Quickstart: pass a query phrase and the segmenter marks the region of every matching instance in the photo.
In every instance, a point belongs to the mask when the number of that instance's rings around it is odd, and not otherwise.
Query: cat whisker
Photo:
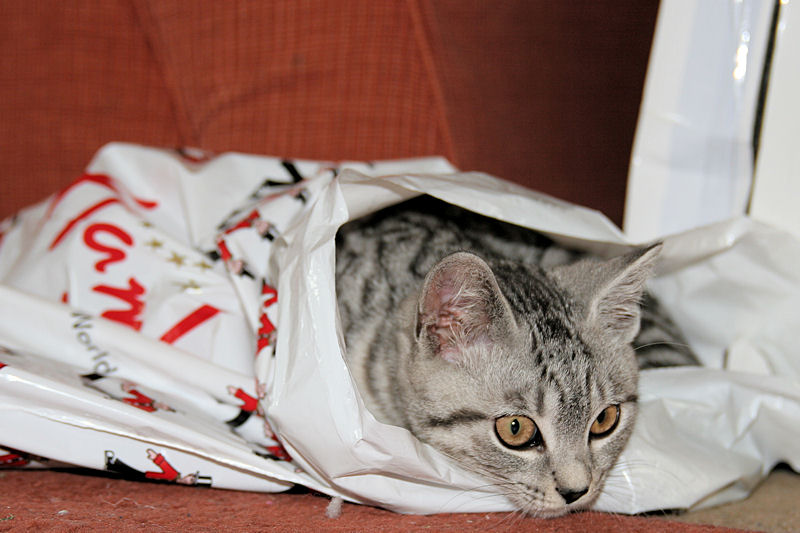
[[[634,352],[649,347],[662,345],[667,346],[673,346],[685,348],[691,348],[690,344],[671,341],[658,341],[636,346],[634,348]]]
[[[505,496],[516,494],[521,491],[510,490],[515,487],[525,487],[521,483],[515,482],[501,482],[499,483],[489,483],[482,485],[477,485],[460,491],[460,494],[475,492],[480,494],[474,495],[475,499],[481,499],[492,498],[498,495]]]
[[[630,470],[635,470],[636,468],[647,469],[657,472],[660,477],[668,476],[677,481],[680,479],[672,472],[643,461],[628,461],[620,463],[608,473],[607,478],[604,483],[603,494],[622,507],[628,507],[632,498],[630,482],[625,478],[619,470],[620,465],[626,467]]]
[[[527,496],[530,500],[531,505],[535,501],[533,495],[527,495],[526,487],[524,483],[502,479],[495,475],[489,472],[478,472],[479,469],[471,468],[471,472],[483,476],[495,478],[496,482],[479,485],[460,491],[459,494],[475,492],[479,494],[473,495],[474,501],[479,501],[483,499],[493,498],[497,496],[506,497],[514,497]],[[521,512],[517,508],[514,512]],[[455,495],[447,503],[451,502]]]
[[[618,521],[620,524],[624,521],[626,517],[630,516],[623,513],[613,512],[605,512],[603,513],[607,515]],[[621,525],[620,529],[624,529],[625,528]]]
[[[482,468],[477,465],[460,464],[461,468],[467,471],[485,478],[489,480],[495,480],[503,484],[519,484],[521,483],[511,481],[486,468]],[[460,458],[460,457],[446,451],[440,450],[441,453],[450,459],[458,463]],[[489,486],[492,484],[488,484],[484,486]]]
[[[458,495],[462,494],[475,492],[480,494],[472,497],[476,500],[492,498],[498,495],[503,496],[507,496],[511,494],[516,494],[516,492],[509,490],[509,487],[523,485],[518,482],[511,481],[501,478],[495,474],[475,468],[467,468],[462,464],[462,468],[472,473],[495,481],[480,485],[476,485],[459,491]],[[456,494],[443,505],[444,509],[458,496]]]
[[[507,486],[506,490],[498,490],[496,494],[506,497],[516,497],[518,502],[521,497],[523,502],[515,509],[507,514],[498,525],[503,525],[509,523],[518,523],[530,517],[541,517],[541,512],[537,510],[537,504],[541,502],[535,495],[528,492],[525,485],[519,482],[511,482],[503,484]],[[484,494],[476,498],[478,500],[492,496],[488,494]],[[499,483],[496,487],[501,487]],[[511,490],[515,488],[520,490]]]
[[[673,471],[662,468],[649,462],[640,460],[638,461],[629,460],[627,461],[621,461],[607,473],[607,478],[623,476],[621,470],[626,469],[633,471],[639,470],[641,472],[647,471],[656,473],[660,476],[668,476],[674,481],[680,481],[681,478],[676,475]]]
[[[623,505],[630,503],[630,498],[627,494],[614,491],[612,487],[607,486],[606,489],[612,489],[610,490],[604,490],[602,495],[613,500],[616,504]]]
[[[499,521],[496,527],[505,526],[515,526],[519,525],[524,521],[531,516],[520,509],[518,509],[511,512],[507,513],[505,517]],[[535,502],[529,501],[525,502],[531,505]]]
[[[509,480],[487,469],[481,468],[475,465],[469,466],[462,464],[462,468],[472,473],[493,481],[493,482],[475,486],[461,492],[461,493],[474,491],[483,493],[474,496],[475,500],[478,500],[500,496],[508,498],[514,498],[518,501],[523,497],[523,503],[511,513],[517,515],[517,518],[521,520],[528,516],[535,517],[542,515],[536,510],[539,500],[535,495],[530,492],[531,488],[522,482]],[[449,457],[453,456],[445,453]]]

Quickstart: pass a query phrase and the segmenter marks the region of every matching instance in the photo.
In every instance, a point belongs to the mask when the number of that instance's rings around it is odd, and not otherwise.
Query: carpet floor
[[[9,471],[0,472],[0,531],[56,531],[63,532],[100,531],[332,531],[534,531],[548,533],[574,531],[684,533],[745,531],[710,525],[682,522],[659,516],[624,516],[592,512],[575,514],[555,519],[536,519],[509,513],[445,514],[427,516],[401,515],[372,507],[344,503],[339,518],[327,518],[326,513],[330,498],[300,490],[292,493],[272,494],[241,492],[122,480],[94,474],[50,471]]]

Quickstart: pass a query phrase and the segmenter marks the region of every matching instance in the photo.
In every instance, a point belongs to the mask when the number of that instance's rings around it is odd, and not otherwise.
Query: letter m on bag
[[[98,285],[92,288],[93,291],[108,295],[119,299],[128,305],[128,309],[110,309],[103,312],[101,316],[107,319],[118,322],[138,331],[142,325],[140,317],[145,305],[142,298],[145,292],[145,288],[133,278],[129,278],[129,288],[120,288],[103,285]]]

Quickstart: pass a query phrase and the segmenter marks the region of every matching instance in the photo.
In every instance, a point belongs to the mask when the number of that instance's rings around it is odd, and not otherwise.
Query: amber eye
[[[620,409],[618,405],[610,405],[604,409],[591,425],[590,430],[590,438],[599,438],[604,437],[611,433],[616,427],[618,423],[620,415]]]
[[[496,434],[503,444],[509,447],[514,448],[540,446],[542,442],[540,433],[534,421],[527,417],[518,415],[504,416],[496,419],[495,426]]]

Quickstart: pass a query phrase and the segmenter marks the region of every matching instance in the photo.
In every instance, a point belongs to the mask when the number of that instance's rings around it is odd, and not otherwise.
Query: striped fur
[[[648,309],[640,312],[639,301],[659,248],[653,247],[604,262],[563,249],[535,232],[489,219],[423,196],[343,226],[337,237],[337,295],[349,367],[370,410],[381,421],[405,427],[464,467],[483,476],[524,512],[547,517],[590,507],[629,437],[635,419],[638,367],[695,363],[694,358],[676,328],[647,295]],[[504,444],[496,425],[509,416],[534,420],[539,436],[523,448]],[[619,413],[612,429],[595,438],[589,429],[609,412]],[[631,343],[642,346],[638,363]]]

